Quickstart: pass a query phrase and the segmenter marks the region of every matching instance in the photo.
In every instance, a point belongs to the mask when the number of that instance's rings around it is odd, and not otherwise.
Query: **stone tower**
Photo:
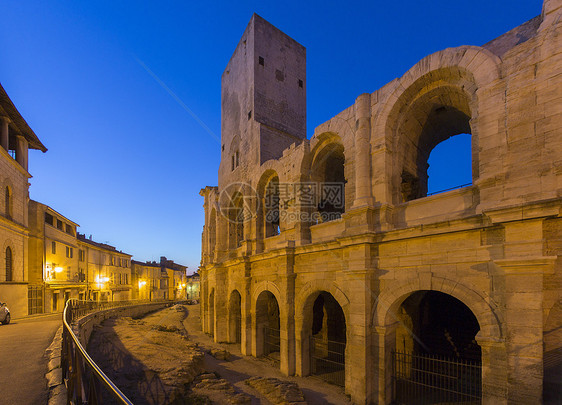
[[[306,138],[306,49],[294,40],[256,14],[251,19],[222,76],[221,164],[219,170],[219,187],[226,181],[245,178],[246,170],[260,165],[267,160],[281,158],[283,150],[295,142],[299,143]]]

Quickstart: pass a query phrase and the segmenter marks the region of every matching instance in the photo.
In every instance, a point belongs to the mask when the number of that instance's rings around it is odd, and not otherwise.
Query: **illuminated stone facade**
[[[29,247],[29,274],[30,284],[41,287],[42,298],[41,311],[38,307],[35,312],[61,312],[66,301],[71,298],[84,300],[87,296],[86,267],[83,262],[77,240],[77,224],[51,208],[44,204],[31,200],[29,206],[29,226],[30,230]]]
[[[29,284],[28,263],[28,237],[29,233],[28,224],[29,180],[31,176],[28,170],[28,149],[39,149],[45,153],[46,149],[19,113],[1,85],[0,88],[0,238],[0,302],[7,302],[13,318],[24,316],[28,314],[28,288]]]
[[[546,0],[541,15],[483,46],[463,46],[439,51],[424,58],[402,76],[370,94],[361,94],[349,108],[317,127],[310,141],[305,138],[305,48],[254,14],[222,77],[222,139],[218,186],[201,189],[205,211],[201,270],[202,328],[217,341],[239,342],[243,353],[255,356],[277,354],[281,371],[289,376],[317,373],[323,342],[341,348],[343,384],[355,403],[390,403],[393,399],[392,385],[394,350],[472,360],[481,365],[481,379],[470,388],[487,404],[534,403],[560,398],[562,329],[562,217],[562,0]],[[463,133],[472,134],[472,185],[427,197],[427,159],[432,149],[448,137]]]

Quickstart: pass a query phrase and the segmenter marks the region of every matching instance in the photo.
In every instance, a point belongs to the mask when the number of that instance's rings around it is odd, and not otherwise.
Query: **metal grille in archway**
[[[269,358],[277,362],[281,361],[280,360],[280,330],[268,327],[264,327],[264,355]]]
[[[482,368],[480,362],[458,359],[452,359],[435,355],[410,353],[406,352],[392,352],[393,366],[392,374],[393,386],[393,404],[419,405],[432,404],[481,404],[481,373]]]
[[[345,386],[345,349],[346,343],[328,340],[312,336],[311,339],[311,370],[312,374],[336,385]]]

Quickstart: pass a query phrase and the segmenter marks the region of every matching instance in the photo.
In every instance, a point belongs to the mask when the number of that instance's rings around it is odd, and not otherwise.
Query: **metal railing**
[[[440,190],[429,192],[425,195],[427,196],[430,196],[453,190],[464,188],[471,186],[472,186],[473,183],[467,183],[463,184]]]
[[[434,404],[445,403],[480,404],[482,395],[481,384],[481,362],[426,354],[419,354],[404,352],[392,352],[393,363],[392,377],[393,383],[393,399],[396,404]]]
[[[335,385],[341,386],[345,386],[345,351],[346,343],[322,339],[317,337],[312,336],[310,345],[311,365],[311,373],[316,376]]]
[[[134,305],[167,302],[171,301],[116,301],[108,302],[80,301],[73,299],[66,302],[63,314],[63,329],[61,355],[62,376],[67,388],[67,404],[87,404],[96,405],[104,402],[103,398],[109,396],[113,399],[113,403],[133,405],[124,393],[115,385],[92,359],[82,345],[72,329],[72,323],[77,319],[90,313],[112,308]]]

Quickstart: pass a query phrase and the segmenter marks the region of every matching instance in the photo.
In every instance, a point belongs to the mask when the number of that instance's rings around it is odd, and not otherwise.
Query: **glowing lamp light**
[[[61,267],[55,267],[54,271],[57,273],[59,273],[63,272],[63,268]]]
[[[145,284],[146,286],[146,281],[140,281],[138,282],[139,288],[140,288],[144,286]]]
[[[100,284],[105,283],[107,283],[109,281],[109,277],[103,277],[97,276],[96,279],[96,283]]]

